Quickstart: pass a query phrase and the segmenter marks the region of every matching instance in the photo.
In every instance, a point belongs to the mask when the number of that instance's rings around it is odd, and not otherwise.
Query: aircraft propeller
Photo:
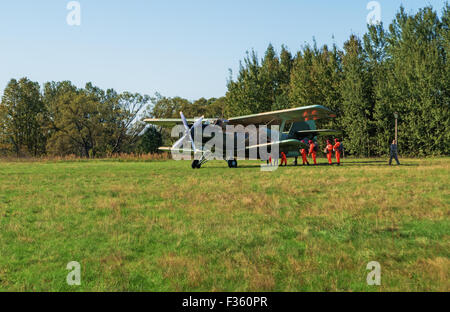
[[[181,117],[185,129],[185,133],[183,137],[178,140],[172,147],[172,149],[177,149],[181,146],[183,141],[187,138],[188,138],[191,143],[194,153],[198,152],[197,151],[194,141],[191,134],[191,129],[194,129],[203,123],[204,116],[201,117],[195,121],[191,128],[190,128],[184,115],[181,111],[180,113]]]

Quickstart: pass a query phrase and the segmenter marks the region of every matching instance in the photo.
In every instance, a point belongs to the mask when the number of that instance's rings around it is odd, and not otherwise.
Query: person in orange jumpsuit
[[[314,160],[314,165],[317,165],[316,156],[315,144],[311,139],[309,142],[310,146],[309,151],[309,155],[312,156],[313,162]]]
[[[335,155],[338,167],[339,165],[340,167],[340,161],[341,153],[340,148],[341,144],[336,137],[335,142],[335,144],[333,148],[334,152],[335,150]]]
[[[325,149],[327,153],[327,157],[329,165],[332,165],[332,158],[333,146],[329,140],[327,140],[327,144],[326,149]]]
[[[301,151],[300,151],[302,156],[303,164],[303,165],[307,164],[308,166],[310,165],[308,160],[307,158],[307,154],[306,149],[301,149]]]
[[[282,167],[284,162],[285,166],[287,166],[287,158],[284,152],[281,152],[281,165]]]

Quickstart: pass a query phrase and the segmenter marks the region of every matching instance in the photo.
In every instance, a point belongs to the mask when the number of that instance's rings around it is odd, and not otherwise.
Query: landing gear
[[[295,157],[294,166],[297,166],[298,164],[298,157]]]
[[[229,160],[227,161],[229,168],[237,168],[238,164],[237,165],[237,160],[233,159],[235,160]]]
[[[201,164],[199,160],[194,160],[192,163],[192,169],[199,169],[201,168]]]

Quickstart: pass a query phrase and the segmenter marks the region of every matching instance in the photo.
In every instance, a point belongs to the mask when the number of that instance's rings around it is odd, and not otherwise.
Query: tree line
[[[152,141],[157,140],[158,136],[149,131],[143,132],[145,125],[138,119],[148,108],[150,100],[149,96],[125,92],[120,94],[111,89],[105,91],[89,83],[83,88],[78,88],[68,81],[45,83],[41,91],[40,85],[25,78],[18,80],[12,79],[5,88],[0,107],[0,118],[2,126],[0,134],[1,150],[2,154],[13,154],[18,156],[67,155],[77,155],[83,157],[107,156],[111,154],[131,152],[148,148],[147,135],[152,134]]]
[[[261,60],[253,50],[246,54],[235,79],[231,70],[226,94],[220,98],[189,100],[179,97],[150,96],[127,92],[119,93],[112,89],[103,90],[89,83],[83,88],[78,88],[68,81],[46,83],[42,86],[25,78],[10,81],[6,87],[0,105],[0,154],[21,156],[64,155],[73,154],[83,157],[102,157],[117,153],[142,153],[155,152],[159,146],[170,141],[168,133],[144,124],[143,117],[166,118],[178,118],[181,110],[187,116],[228,117],[317,104],[326,106],[337,113],[338,118],[318,122],[320,127],[343,130],[342,139],[348,153],[360,156],[378,156],[387,154],[394,132],[394,112],[399,113],[399,148],[403,155],[448,155],[450,143],[449,118],[450,73],[448,54],[450,46],[449,29],[449,6],[447,2],[440,17],[432,7],[426,7],[410,15],[401,7],[391,25],[371,25],[361,39],[353,33],[340,49],[335,45],[306,44],[294,55],[283,45],[279,53],[270,44]]]
[[[179,97],[169,98],[159,95],[151,96],[127,92],[119,93],[112,89],[103,90],[88,82],[84,88],[78,88],[69,81],[45,83],[41,89],[39,83],[23,78],[19,80],[12,79],[5,88],[0,105],[0,155],[14,155],[18,157],[60,156],[75,155],[88,158],[105,157],[122,153],[156,153],[159,146],[163,145],[163,140],[171,141],[170,132],[164,132],[143,122],[144,117],[167,118],[178,118],[181,110],[188,116],[222,116],[225,105],[224,99],[202,99],[192,102]]]
[[[399,113],[399,146],[402,153],[412,155],[430,155],[449,154],[450,133],[449,128],[450,64],[448,58],[450,41],[449,30],[449,6],[447,2],[440,17],[431,7],[426,7],[411,15],[401,8],[390,25],[386,29],[382,24],[369,26],[362,39],[352,34],[341,50],[335,45],[318,47],[316,43],[306,45],[293,56],[283,45],[278,55],[271,44],[260,61],[255,52],[248,53],[241,65],[236,80],[230,76],[227,95],[227,115],[239,115],[302,106],[321,104],[335,111],[338,117],[334,120],[322,122],[320,126],[343,131],[343,143],[350,154],[369,156],[385,155],[394,136],[395,112]]]

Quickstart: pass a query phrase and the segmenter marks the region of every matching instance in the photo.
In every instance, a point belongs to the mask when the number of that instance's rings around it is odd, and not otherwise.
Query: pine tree
[[[372,123],[371,117],[373,105],[371,99],[371,91],[370,80],[368,76],[361,41],[353,34],[344,45],[345,54],[343,56],[343,79],[341,87],[343,103],[343,109],[342,124],[345,136],[348,140],[345,141],[347,149],[353,154],[360,155],[371,156],[370,144]]]
[[[441,30],[445,27],[430,6],[421,10],[413,16],[408,16],[402,7],[390,27],[388,51],[392,60],[392,72],[388,75],[389,83],[387,87],[392,97],[391,101],[392,109],[400,112],[399,139],[399,146],[407,153],[419,155],[428,155],[434,153],[441,153],[448,149],[448,143],[444,143],[448,130],[448,97],[446,98],[448,87],[446,83],[446,68],[447,56],[440,37],[446,32]]]
[[[369,26],[368,33],[364,35],[364,51],[366,56],[367,68],[368,74],[370,78],[372,92],[371,94],[373,105],[373,123],[374,127],[371,136],[371,149],[374,155],[378,156],[387,154],[389,151],[389,145],[392,140],[394,132],[394,111],[391,107],[391,96],[387,78],[391,69],[389,60],[386,49],[387,44],[386,37],[387,35],[382,24]]]
[[[294,60],[291,74],[289,98],[292,107],[296,107],[312,105],[320,103],[319,94],[320,92],[314,82],[313,75],[313,64],[314,52],[310,46],[305,46],[302,50],[298,52]]]

